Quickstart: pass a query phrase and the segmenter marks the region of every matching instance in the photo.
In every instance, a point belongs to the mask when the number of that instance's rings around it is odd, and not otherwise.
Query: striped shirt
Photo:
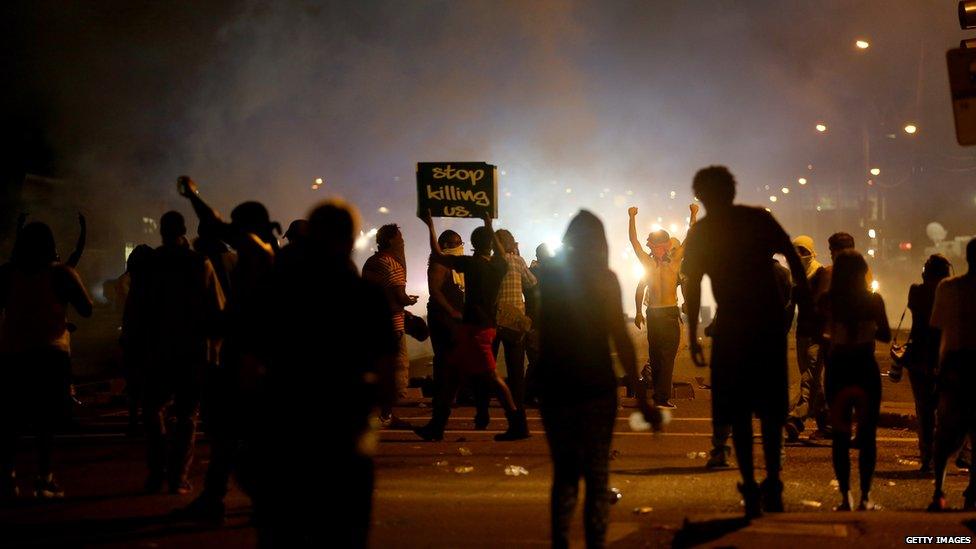
[[[394,293],[389,291],[395,287],[406,287],[406,271],[400,261],[393,256],[383,252],[377,252],[366,261],[363,268],[363,278],[383,289],[388,298],[390,307],[393,312],[393,323],[395,332],[404,332],[404,307],[392,299]]]

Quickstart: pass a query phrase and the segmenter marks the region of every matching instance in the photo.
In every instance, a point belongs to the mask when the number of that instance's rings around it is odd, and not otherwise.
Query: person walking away
[[[207,425],[210,442],[210,460],[201,494],[187,506],[174,511],[173,518],[219,522],[223,520],[225,509],[224,501],[231,475],[241,459],[240,455],[261,418],[258,404],[263,402],[263,364],[257,357],[270,340],[277,337],[277,328],[272,329],[266,303],[272,271],[279,248],[275,234],[280,228],[276,222],[272,222],[265,206],[259,202],[247,201],[238,205],[231,211],[229,224],[201,197],[197,183],[185,175],[177,179],[178,192],[190,202],[199,220],[201,238],[217,239],[234,249],[237,255],[224,261],[227,269],[227,302],[221,324],[219,356],[207,397]]]
[[[813,418],[822,432],[827,429],[826,403],[823,386],[824,360],[821,350],[822,336],[822,328],[812,314],[799,319],[795,337],[797,362],[800,380],[800,391],[797,401],[793,402],[785,427],[788,442],[796,442],[804,429],[804,421],[809,418]],[[804,267],[807,282],[812,287],[816,287],[819,280],[826,276],[824,266],[818,261],[813,239],[805,234],[794,238],[793,243]]]
[[[635,387],[638,405],[648,422],[659,423],[647,399],[646,390],[641,383],[632,341],[626,329],[619,282],[609,267],[609,251],[603,224],[596,216],[584,209],[571,220],[563,239],[565,252],[557,264],[544,266],[540,272],[540,409],[553,463],[553,478],[550,498],[552,547],[569,548],[570,523],[577,502],[580,478],[585,482],[584,520],[586,544],[588,548],[603,548],[609,520],[608,467],[611,442],[617,410],[617,380],[611,356],[611,342],[630,381]]]
[[[805,272],[789,237],[770,213],[763,209],[733,204],[736,181],[724,166],[711,166],[696,173],[692,185],[695,195],[705,206],[708,215],[691,228],[685,242],[684,272],[685,278],[684,294],[689,311],[698,311],[701,301],[701,280],[706,273],[710,278],[717,308],[712,354],[712,394],[713,420],[719,425],[731,425],[736,458],[742,479],[739,489],[744,498],[746,518],[754,518],[763,512],[782,512],[781,452],[783,424],[788,410],[787,345],[783,324],[785,303],[781,293],[768,290],[776,286],[776,271],[770,258],[777,253],[785,255],[796,284],[794,292],[803,312],[808,305]],[[756,483],[753,460],[752,414],[761,420],[763,451],[767,475],[761,486]],[[688,318],[689,348],[694,363],[701,368],[706,365],[701,345],[697,338],[698,315],[690,314]]]
[[[884,303],[880,295],[871,292],[866,281],[867,265],[860,253],[851,249],[836,254],[830,290],[819,304],[827,321],[826,336],[830,342],[830,354],[827,361],[826,390],[834,436],[832,440],[832,460],[842,502],[834,510],[851,511],[853,504],[850,488],[850,452],[852,444],[852,422],[856,421],[859,453],[860,501],[857,510],[875,510],[881,508],[870,499],[871,483],[876,464],[877,448],[876,437],[881,401],[881,381],[879,368],[874,356],[874,341],[890,342],[891,334]]]
[[[33,222],[25,225],[16,238],[10,263],[0,266],[0,363],[4,364],[6,379],[0,386],[0,503],[8,503],[19,494],[15,469],[16,441],[27,425],[33,427],[35,437],[37,472],[33,488],[33,496],[40,499],[61,498],[64,494],[53,473],[52,459],[55,430],[66,423],[70,414],[70,336],[66,316],[70,304],[80,316],[87,318],[92,315],[92,302],[77,272],[70,266],[59,263],[53,234],[45,223]]]
[[[929,324],[935,299],[936,290],[940,282],[950,276],[951,264],[947,258],[940,254],[933,254],[926,261],[923,268],[921,284],[912,284],[909,289],[907,307],[911,314],[912,325],[909,337],[910,345],[909,362],[907,369],[915,403],[919,449],[920,472],[930,472],[932,467],[932,456],[934,445],[935,417],[938,400],[936,390],[936,375],[941,335],[940,331]]]
[[[509,429],[493,437],[499,441],[519,440],[530,437],[524,410],[517,407],[508,387],[497,372],[491,345],[495,338],[496,324],[497,298],[502,280],[508,268],[503,249],[492,228],[490,216],[485,215],[484,226],[476,228],[472,233],[471,240],[474,250],[472,256],[451,256],[443,253],[438,243],[432,219],[429,212],[420,218],[428,227],[432,259],[464,275],[466,286],[464,308],[455,351],[451,359],[460,365],[465,377],[493,388],[506,414]],[[444,384],[444,394],[436,401],[441,405],[434,409],[430,423],[414,430],[417,435],[428,441],[441,440],[450,414],[450,405],[457,391],[457,384]]]
[[[519,255],[518,244],[510,231],[503,229],[496,232],[497,237],[505,251],[504,257],[508,264],[508,269],[502,280],[497,302],[497,329],[493,347],[493,355],[497,358],[500,347],[504,346],[504,353],[507,375],[506,381],[512,393],[517,408],[524,408],[525,380],[525,344],[527,335],[531,327],[531,319],[527,316],[524,298],[525,293],[534,291],[537,281],[535,275],[530,271],[523,258]]]
[[[150,289],[150,278],[152,273],[153,249],[148,245],[142,244],[135,247],[127,259],[127,274],[129,278],[129,286],[123,310],[121,332],[119,341],[122,351],[123,365],[129,414],[128,421],[128,435],[133,436],[139,433],[140,414],[144,396],[144,385],[149,356],[150,331],[148,325],[149,319],[144,311],[139,307],[145,307]]]
[[[217,335],[224,303],[224,296],[210,261],[189,248],[183,215],[171,210],[160,218],[161,246],[154,250],[148,284],[148,291],[141,295],[146,303],[137,305],[144,312],[148,328],[148,360],[143,409],[143,419],[146,431],[148,476],[144,487],[149,494],[159,492],[167,480],[171,494],[188,494],[191,490],[188,475],[194,452],[195,419],[200,403],[210,338]]]
[[[394,224],[388,224],[379,228],[376,234],[377,252],[366,261],[362,271],[364,279],[382,288],[386,295],[392,311],[395,336],[399,344],[400,351],[395,372],[397,384],[398,399],[405,398],[409,380],[409,360],[404,321],[404,308],[417,303],[417,296],[406,295],[407,276],[403,236],[398,226]],[[382,411],[380,421],[384,426],[389,427],[401,423],[393,417],[392,406]]]
[[[649,371],[644,372],[644,377],[648,378],[653,388],[653,398],[656,406],[667,408],[676,408],[671,401],[674,364],[680,342],[680,316],[677,293],[680,277],[680,268],[685,249],[683,245],[662,229],[652,231],[647,238],[648,253],[638,241],[636,226],[637,207],[632,207],[628,209],[629,223],[629,238],[634,252],[643,267],[644,275],[639,284],[635,296],[636,313],[635,326],[640,330],[645,319],[641,309],[646,306],[647,336],[649,363]],[[697,221],[698,205],[693,203],[689,205],[691,226]]]
[[[950,456],[958,450],[967,434],[971,439],[976,433],[976,403],[972,399],[976,386],[976,371],[973,367],[976,362],[976,238],[966,245],[967,274],[943,280],[937,288],[929,324],[932,328],[941,330],[940,365],[938,376],[938,406],[936,415],[935,443],[934,447],[935,489],[929,511],[942,511],[948,508],[944,487],[946,469]],[[964,493],[964,510],[976,510],[976,467],[971,467],[969,483]]]
[[[392,371],[398,352],[388,300],[383,291],[360,276],[351,258],[359,218],[352,206],[333,200],[320,204],[310,213],[308,243],[296,249],[290,261],[275,264],[266,313],[282,328],[274,340],[268,340],[262,353],[267,363],[267,399],[259,431],[245,466],[254,480],[246,484],[254,504],[259,547],[368,547],[374,477],[373,455],[379,442],[375,427],[377,410],[392,403],[396,395]],[[330,398],[322,398],[322,387],[330,387]],[[281,476],[298,474],[301,481]]]
[[[524,403],[534,406],[538,404],[539,385],[537,371],[537,367],[539,356],[539,332],[538,328],[539,314],[539,307],[538,284],[525,294],[525,303],[526,313],[532,322],[532,327],[526,338],[525,346],[527,362],[525,381],[525,390]],[[541,268],[551,262],[554,256],[547,244],[543,243],[537,246],[535,252],[536,256],[529,266],[529,270],[537,279]]]

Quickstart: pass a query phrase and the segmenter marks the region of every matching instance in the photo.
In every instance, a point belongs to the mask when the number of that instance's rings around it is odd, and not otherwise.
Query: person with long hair
[[[826,337],[830,343],[826,366],[826,390],[833,429],[832,458],[835,476],[839,484],[841,502],[834,510],[851,511],[853,504],[850,487],[850,459],[852,422],[856,420],[859,452],[860,499],[859,510],[874,510],[880,507],[870,499],[871,484],[877,457],[876,437],[881,401],[881,380],[879,368],[874,356],[875,341],[890,342],[891,336],[883,299],[869,289],[866,278],[868,267],[862,255],[853,249],[841,251],[834,259],[830,289],[819,303],[826,319]]]
[[[540,300],[539,307],[540,351],[538,368],[540,409],[553,463],[553,481],[551,491],[552,547],[568,547],[570,523],[577,501],[580,477],[585,480],[584,522],[587,547],[601,547],[605,544],[610,502],[608,491],[608,462],[617,406],[617,381],[611,356],[611,341],[638,397],[638,404],[649,423],[656,419],[647,399],[645,386],[640,382],[634,347],[626,328],[619,282],[609,267],[607,240],[602,222],[593,213],[583,210],[573,218],[564,236],[562,256],[543,266],[539,274]]]
[[[54,430],[67,421],[70,411],[69,396],[70,374],[70,335],[66,316],[69,304],[83,317],[91,317],[92,302],[78,274],[71,266],[59,262],[52,230],[45,223],[33,222],[25,225],[18,234],[10,262],[0,267],[0,312],[3,320],[0,326],[0,363],[4,364],[5,378],[0,387],[0,502],[14,498],[19,494],[14,465],[17,438],[24,427],[30,425],[34,429],[37,452],[37,476],[34,483],[33,496],[40,499],[61,498],[64,494],[52,472]]]
[[[933,254],[927,259],[923,268],[921,284],[912,284],[909,289],[907,309],[912,312],[912,325],[909,337],[911,348],[909,355],[908,374],[915,403],[920,459],[920,471],[925,472],[931,471],[935,423],[935,413],[937,402],[935,374],[938,364],[939,343],[941,336],[940,331],[929,324],[937,287],[942,280],[950,276],[951,262],[941,254]]]

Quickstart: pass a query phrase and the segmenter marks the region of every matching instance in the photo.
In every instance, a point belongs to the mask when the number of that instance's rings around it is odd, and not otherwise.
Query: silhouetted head
[[[603,223],[596,215],[586,210],[581,210],[570,222],[563,238],[563,245],[567,262],[580,266],[591,265],[595,268],[609,268],[609,255],[607,239]]]
[[[308,221],[304,219],[296,219],[289,224],[288,228],[284,234],[284,238],[288,239],[290,243],[296,243],[304,241],[307,237],[309,232]]]
[[[863,256],[851,247],[837,252],[834,258],[831,279],[831,292],[836,288],[839,293],[850,294],[862,292],[869,292],[867,278],[868,266]]]
[[[495,232],[500,242],[507,253],[515,253],[517,248],[517,243],[511,232],[506,229],[501,229]]]
[[[463,242],[461,236],[455,231],[449,229],[442,232],[438,238],[438,244],[442,250],[452,250],[463,246]]]
[[[828,245],[831,255],[832,261],[836,259],[837,254],[842,251],[855,248],[855,242],[853,236],[845,232],[840,232],[832,234],[828,239]]]
[[[332,199],[324,202],[314,208],[308,216],[309,230],[309,244],[315,254],[323,254],[325,259],[332,261],[349,259],[355,242],[355,234],[358,229],[359,221],[358,211],[352,205],[337,199]]]
[[[967,244],[966,249],[966,257],[969,271],[976,274],[976,238],[970,240]]]
[[[231,211],[231,223],[234,228],[242,232],[251,233],[259,237],[264,242],[277,248],[277,239],[274,233],[275,227],[280,233],[280,226],[270,220],[269,213],[264,205],[255,201],[248,201],[240,204]]]
[[[140,244],[131,251],[126,261],[126,271],[133,276],[139,276],[148,271],[152,259],[153,249],[148,245],[144,244]]]
[[[535,251],[536,259],[540,264],[544,264],[550,260],[553,256],[553,254],[546,243],[543,243],[538,245]]]
[[[736,182],[734,177],[725,166],[709,166],[698,171],[694,176],[692,186],[694,195],[702,202],[709,213],[713,213],[715,209],[721,209],[732,205],[736,192]]]
[[[32,222],[25,225],[18,234],[12,253],[12,262],[22,268],[35,269],[43,267],[55,262],[59,259],[53,234],[49,226],[41,222]]]
[[[489,255],[492,248],[492,234],[485,226],[479,226],[472,231],[471,238],[471,243],[474,250],[474,254],[479,255]]]
[[[159,230],[164,244],[174,244],[180,242],[187,232],[185,224],[185,220],[182,214],[176,211],[168,211],[160,217]]]
[[[404,240],[399,226],[395,224],[387,224],[382,226],[377,230],[376,237],[376,242],[378,251],[398,252],[402,252],[404,248]]]
[[[925,262],[922,275],[923,281],[927,282],[931,284],[936,284],[943,279],[947,278],[950,274],[951,270],[951,262],[943,254],[932,254]]]

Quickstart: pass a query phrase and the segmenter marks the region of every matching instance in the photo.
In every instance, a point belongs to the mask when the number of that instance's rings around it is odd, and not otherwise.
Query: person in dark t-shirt
[[[471,236],[474,251],[472,256],[452,256],[444,254],[439,246],[432,219],[429,214],[420,217],[429,228],[431,259],[463,274],[465,278],[465,301],[455,351],[451,358],[460,371],[470,377],[481,378],[493,387],[506,413],[509,425],[507,431],[495,436],[496,440],[517,440],[529,437],[524,409],[518,409],[508,387],[497,372],[492,345],[495,338],[497,299],[502,280],[508,268],[504,249],[493,232],[490,215],[484,217],[484,226],[474,230]],[[450,404],[457,389],[456,382],[444,386],[445,395],[438,399],[439,408],[435,409],[430,424],[414,430],[424,440],[440,440],[450,412]]]

